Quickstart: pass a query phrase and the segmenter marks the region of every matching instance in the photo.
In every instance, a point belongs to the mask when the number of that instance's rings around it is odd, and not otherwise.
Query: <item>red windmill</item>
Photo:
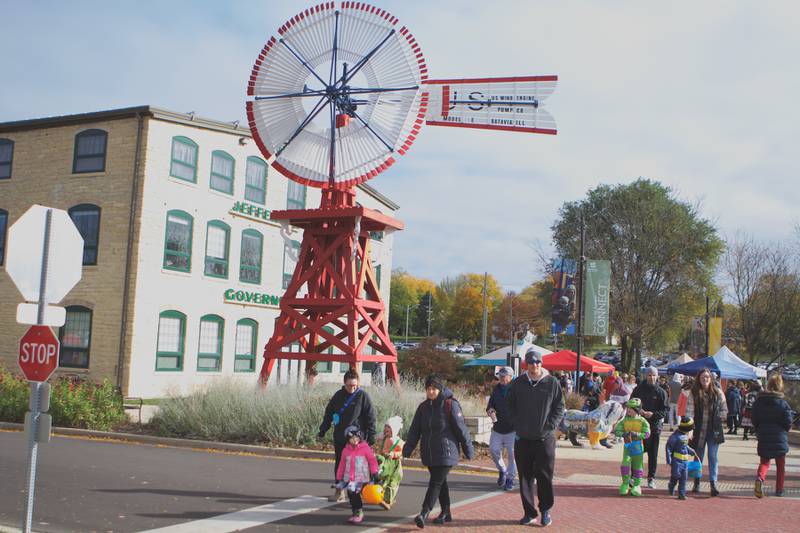
[[[397,381],[397,353],[389,338],[387,315],[370,261],[370,232],[403,229],[402,222],[356,204],[354,187],[393,165],[395,154],[404,155],[415,140],[424,122],[433,125],[556,134],[554,120],[540,105],[554,91],[557,76],[542,76],[448,80],[428,80],[428,71],[421,49],[412,34],[386,11],[360,2],[327,2],[301,12],[278,29],[279,38],[271,37],[257,58],[248,85],[247,113],[254,140],[273,167],[293,181],[322,189],[322,200],[319,209],[272,211],[271,218],[305,230],[295,270],[280,303],[280,311],[273,334],[265,348],[260,380],[265,385],[278,359],[289,359],[315,361],[345,361],[352,367],[361,362],[387,363],[387,379]],[[293,344],[299,344],[301,351],[288,351]]]

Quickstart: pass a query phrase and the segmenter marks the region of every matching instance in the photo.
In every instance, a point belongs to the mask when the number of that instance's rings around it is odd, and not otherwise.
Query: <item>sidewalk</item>
[[[557,483],[555,489],[555,505],[552,511],[553,523],[548,530],[569,532],[588,531],[646,531],[650,533],[674,531],[768,531],[772,533],[797,531],[797,517],[800,510],[800,500],[793,498],[767,498],[757,500],[751,496],[725,494],[713,499],[706,494],[692,495],[684,502],[667,496],[666,490],[646,491],[642,498],[620,497],[614,487]],[[519,493],[503,493],[453,510],[454,522],[440,526],[429,526],[450,532],[500,532],[529,530],[530,526],[518,526],[517,521],[522,515]],[[389,532],[410,532],[419,530],[410,522],[385,530]]]

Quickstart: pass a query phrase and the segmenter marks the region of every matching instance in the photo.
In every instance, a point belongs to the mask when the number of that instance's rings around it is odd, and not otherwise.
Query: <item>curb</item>
[[[231,453],[240,453],[268,457],[274,457],[334,461],[334,453],[329,451],[289,448],[277,448],[253,445],[154,436],[71,428],[53,427],[52,434],[58,436],[87,437],[112,441],[159,446]],[[452,468],[451,472],[468,473],[495,473],[497,469],[478,465],[460,464]],[[19,431],[24,431],[24,424],[4,422],[0,422],[0,430]],[[426,468],[419,459],[405,459],[403,465],[411,467]]]

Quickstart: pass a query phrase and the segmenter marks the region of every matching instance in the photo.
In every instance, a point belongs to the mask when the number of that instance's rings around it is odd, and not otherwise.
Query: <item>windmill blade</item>
[[[430,95],[430,104],[426,120],[427,125],[509,131],[555,135],[557,131],[555,122],[551,115],[543,109],[544,102],[555,90],[557,83],[557,76],[527,76],[521,77],[457,79],[427,80],[425,86]]]
[[[291,179],[311,186],[348,188],[373,177],[393,164],[395,155],[405,153],[421,128],[427,108],[427,96],[422,85],[427,78],[427,68],[419,46],[411,33],[386,11],[363,3],[346,1],[341,3],[327,2],[306,10],[293,17],[278,30],[279,37],[270,38],[255,63],[248,87],[247,113],[255,142],[276,169]]]

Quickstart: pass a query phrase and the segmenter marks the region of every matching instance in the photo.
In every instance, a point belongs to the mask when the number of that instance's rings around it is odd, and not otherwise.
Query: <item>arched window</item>
[[[283,290],[287,289],[290,283],[294,272],[301,247],[301,243],[294,240],[292,240],[284,244],[284,262],[282,286]]]
[[[246,200],[263,205],[265,204],[266,190],[267,164],[260,158],[253,156],[247,158],[246,176],[245,197]]]
[[[92,311],[86,307],[78,306],[67,306],[65,324],[60,329],[59,334],[60,346],[59,366],[71,368],[89,368],[89,362],[92,320]]]
[[[170,176],[195,183],[197,180],[197,169],[198,145],[189,138],[181,136],[175,136],[172,140],[171,162],[170,169]]]
[[[255,372],[255,358],[258,328],[257,321],[250,319],[242,319],[237,322],[236,334],[234,372]]]
[[[222,192],[229,194],[233,194],[234,169],[235,165],[234,158],[224,151],[217,150],[212,153],[211,169],[210,184],[210,188]]]
[[[8,222],[8,211],[0,208],[0,265],[4,265],[4,259],[6,243],[6,238]]]
[[[4,138],[0,140],[0,179],[10,179],[11,177],[13,157],[14,141]]]
[[[107,132],[97,129],[91,129],[78,133],[75,137],[75,144],[73,164],[73,173],[104,172],[105,168],[107,145]]]
[[[261,281],[261,273],[263,242],[263,237],[261,233],[252,229],[247,229],[242,232],[241,243],[240,270],[240,282],[259,284]]]
[[[205,262],[205,274],[210,276],[224,278],[228,278],[230,227],[226,224],[217,220],[213,220],[208,223],[207,228],[207,232]]]
[[[183,313],[171,310],[161,312],[159,316],[157,340],[156,367],[156,371],[181,371],[183,367],[185,341],[186,317]]]
[[[220,316],[214,315],[204,315],[200,321],[200,327],[198,348],[197,371],[219,371],[221,367],[222,352],[224,325],[224,321]]]
[[[287,198],[287,209],[291,210],[294,209],[305,209],[306,201],[306,186],[289,179],[288,183]]]
[[[83,265],[96,265],[98,256],[99,229],[100,219],[100,207],[90,204],[80,204],[69,209],[68,213],[84,240],[83,259]]]
[[[167,214],[165,235],[163,267],[166,269],[187,272],[191,271],[192,236],[193,234],[193,217],[184,211],[176,210],[169,210]]]

